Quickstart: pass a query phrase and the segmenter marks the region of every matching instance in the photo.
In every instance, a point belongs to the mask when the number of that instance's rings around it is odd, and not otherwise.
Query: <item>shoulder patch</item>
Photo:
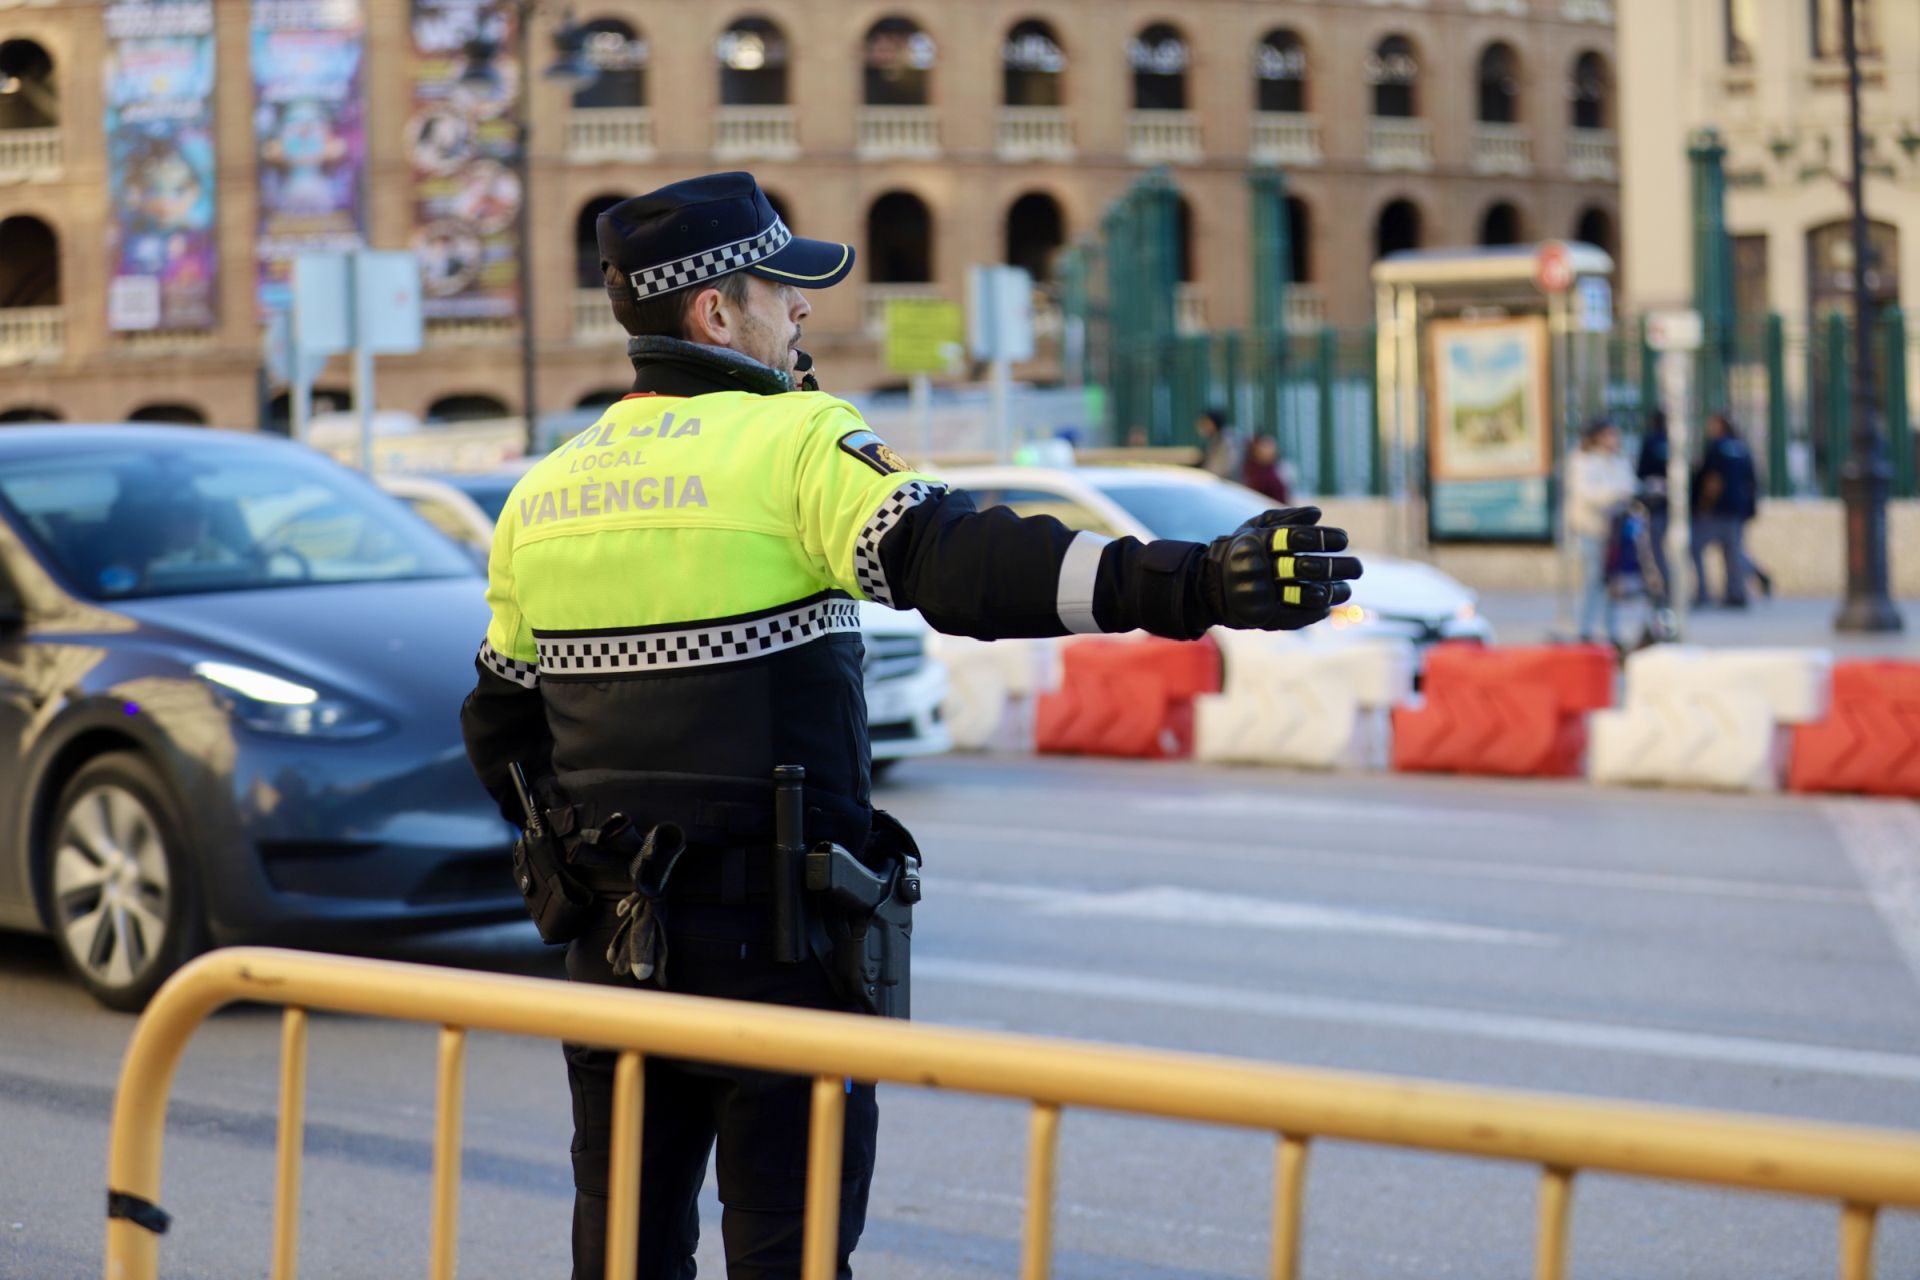
[[[882,475],[888,475],[912,470],[911,464],[891,448],[872,431],[863,429],[851,432],[841,437],[838,443],[841,450],[859,459]]]

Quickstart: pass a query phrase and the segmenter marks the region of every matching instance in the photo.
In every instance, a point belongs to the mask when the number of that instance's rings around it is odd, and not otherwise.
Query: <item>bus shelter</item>
[[[1570,584],[1559,479],[1561,461],[1583,422],[1605,412],[1613,261],[1603,249],[1581,242],[1548,241],[1530,245],[1396,252],[1372,267],[1376,303],[1379,415],[1388,455],[1388,491],[1395,500],[1393,538],[1399,551],[1442,542],[1562,546],[1562,594]]]

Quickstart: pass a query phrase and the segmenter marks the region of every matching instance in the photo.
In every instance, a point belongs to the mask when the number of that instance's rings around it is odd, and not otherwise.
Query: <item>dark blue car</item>
[[[138,1009],[169,972],[206,946],[259,940],[326,947],[379,931],[436,928],[511,918],[523,912],[506,870],[512,834],[467,768],[456,718],[488,614],[476,565],[400,503],[357,474],[286,440],[184,428],[63,426],[0,431],[0,830],[0,926],[48,932],[91,993],[113,1008]]]

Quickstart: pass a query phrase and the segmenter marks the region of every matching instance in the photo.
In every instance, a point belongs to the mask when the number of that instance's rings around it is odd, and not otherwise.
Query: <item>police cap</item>
[[[855,252],[850,245],[795,237],[779,217],[750,173],[736,171],[691,178],[621,202],[601,213],[595,223],[603,273],[610,264],[627,274],[629,287],[607,286],[612,297],[642,299],[709,282],[732,272],[744,270],[774,281],[804,288],[825,288],[843,279],[852,267]]]

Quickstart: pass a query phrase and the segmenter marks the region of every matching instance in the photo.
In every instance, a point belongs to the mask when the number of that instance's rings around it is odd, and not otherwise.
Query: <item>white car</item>
[[[940,472],[947,484],[970,492],[979,508],[1005,504],[1019,515],[1053,514],[1071,528],[1113,537],[1164,538],[1206,542],[1276,504],[1260,494],[1197,469],[1144,465],[1064,468],[1013,466],[958,467]],[[1479,612],[1474,594],[1452,577],[1428,564],[1356,549],[1364,564],[1364,576],[1353,584],[1351,601],[1335,610],[1327,625],[1333,630],[1358,635],[1400,636],[1412,641],[1420,652],[1438,640],[1463,639],[1491,642],[1494,630]]]
[[[871,602],[860,603],[864,657],[863,665],[873,769],[876,778],[901,757],[946,752],[952,740],[939,712],[948,690],[947,670],[929,651],[930,626],[914,611],[896,611]],[[437,475],[389,474],[377,477],[379,483],[447,535],[469,547],[484,564],[498,516],[514,486],[531,462],[486,473]]]

